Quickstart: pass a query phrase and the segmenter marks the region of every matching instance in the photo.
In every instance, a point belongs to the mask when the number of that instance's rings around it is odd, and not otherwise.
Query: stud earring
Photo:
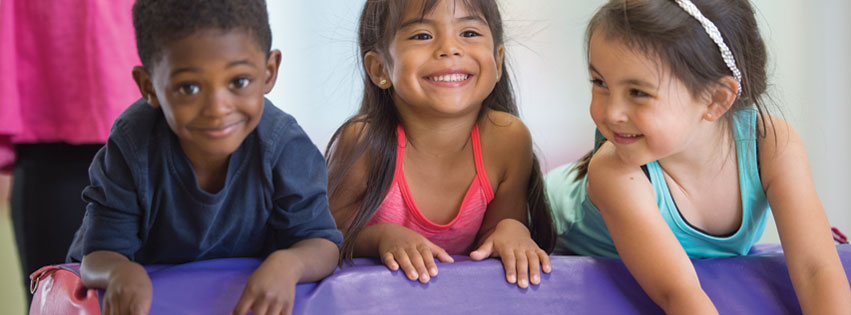
[[[704,116],[706,120],[711,120],[713,116],[712,113],[706,113]]]
[[[379,87],[383,87],[387,84],[387,80],[382,78],[379,83]]]

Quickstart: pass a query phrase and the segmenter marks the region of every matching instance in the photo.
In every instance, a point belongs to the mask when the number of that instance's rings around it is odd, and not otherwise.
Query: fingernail
[[[508,277],[508,282],[513,283],[517,282],[516,281],[516,277],[512,275]]]
[[[540,282],[540,277],[537,275],[536,275],[532,277],[532,283],[535,283],[536,284]]]
[[[432,276],[436,276],[438,272],[438,269],[433,267],[429,271],[431,275]]]
[[[418,274],[416,273],[411,273],[410,272],[409,277],[411,280],[415,280],[419,278]]]

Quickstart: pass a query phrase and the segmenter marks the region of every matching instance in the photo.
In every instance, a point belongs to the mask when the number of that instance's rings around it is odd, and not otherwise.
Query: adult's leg
[[[20,144],[16,146],[17,158],[14,171],[11,201],[11,208],[16,240],[28,299],[31,303],[32,296],[29,292],[29,281],[28,276],[42,266],[63,263],[74,234],[81,224],[86,206],[81,197],[82,190],[89,184],[88,168],[94,155],[102,145],[71,145],[64,143],[41,143],[39,144]]]

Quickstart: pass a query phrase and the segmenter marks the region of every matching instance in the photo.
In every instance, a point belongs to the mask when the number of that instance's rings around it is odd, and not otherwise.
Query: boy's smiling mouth
[[[223,138],[229,136],[245,121],[241,120],[233,123],[224,124],[220,126],[216,127],[202,128],[190,128],[196,131],[200,132],[204,135],[210,138]]]

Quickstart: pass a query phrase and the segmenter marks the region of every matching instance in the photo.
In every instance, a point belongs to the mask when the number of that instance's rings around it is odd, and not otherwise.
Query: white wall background
[[[758,11],[761,31],[769,46],[772,93],[784,115],[799,131],[807,147],[817,189],[832,224],[851,233],[851,214],[847,211],[851,202],[851,129],[846,123],[851,117],[851,21],[851,0],[752,0]],[[508,35],[506,51],[512,64],[522,117],[531,130],[546,170],[576,159],[591,148],[594,126],[588,113],[590,91],[583,42],[585,24],[604,0],[501,0]],[[270,0],[268,4],[273,32],[273,46],[282,50],[284,58],[277,86],[269,96],[277,105],[295,116],[316,144],[323,150],[335,129],[358,108],[362,86],[357,54],[356,27],[363,1],[342,0],[294,1]],[[772,222],[762,241],[779,242]]]

